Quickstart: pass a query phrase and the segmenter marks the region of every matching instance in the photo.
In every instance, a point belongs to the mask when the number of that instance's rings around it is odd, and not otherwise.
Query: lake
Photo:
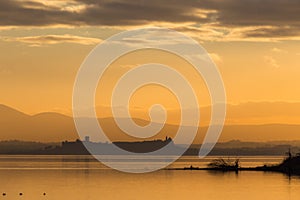
[[[290,177],[280,173],[243,171],[237,174],[233,172],[189,171],[163,170],[145,174],[130,174],[116,171],[107,167],[96,161],[90,156],[15,156],[1,155],[0,160],[0,199],[23,199],[34,200],[47,199],[51,200],[70,199],[78,200],[121,199],[141,199],[145,200],[168,199],[178,200],[187,199],[201,199],[218,200],[222,199],[235,200],[245,199],[266,200],[278,200],[299,199],[300,195],[300,178],[296,176]],[[200,159],[195,156],[184,156],[167,168],[171,168],[186,167],[192,165],[196,167],[204,167],[213,159],[219,157],[208,157],[204,159]],[[283,157],[246,156],[248,157],[240,157],[242,167],[248,167],[266,164],[273,164],[281,161]],[[122,162],[126,166],[126,158],[119,156],[112,156],[112,162]],[[162,157],[151,161],[158,162],[164,161],[167,157]],[[23,196],[18,196],[21,191]],[[6,192],[6,196],[1,195]]]

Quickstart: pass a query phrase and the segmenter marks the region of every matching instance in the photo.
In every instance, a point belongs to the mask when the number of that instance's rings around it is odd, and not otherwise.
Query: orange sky
[[[172,6],[160,6],[155,2],[142,2],[131,3],[120,0],[120,7],[111,10],[110,5],[114,5],[114,1],[105,1],[100,5],[90,4],[84,1],[47,1],[37,0],[25,1],[19,0],[0,2],[0,11],[6,16],[0,19],[0,103],[16,108],[26,113],[33,114],[48,111],[53,111],[71,115],[72,90],[77,71],[85,57],[98,43],[112,35],[124,30],[152,25],[165,27],[180,31],[194,38],[205,47],[217,65],[222,75],[226,90],[228,104],[239,104],[247,102],[300,102],[299,60],[300,54],[299,17],[294,10],[295,5],[286,2],[284,7],[274,16],[276,2],[266,4],[267,9],[261,8],[258,18],[254,18],[252,6],[242,5],[237,1],[224,2],[215,0],[210,3],[205,1],[200,4],[191,1],[182,6],[181,1],[174,1]],[[151,56],[176,68],[184,65],[180,60],[167,56],[158,56],[148,52],[144,52],[144,56],[131,55],[113,66],[117,69],[129,65],[152,61]],[[134,107],[147,107],[155,101],[164,101],[167,97],[162,88],[148,87],[144,93],[140,91],[136,94],[131,102]],[[299,119],[295,116],[289,117],[292,111],[283,108],[282,112],[286,112],[279,119],[275,119],[278,112],[259,120],[249,117],[241,122],[236,119],[230,121],[233,123],[246,123],[289,122],[296,123]],[[201,100],[201,106],[209,105],[209,99],[204,85],[197,85],[198,96]],[[118,73],[114,71],[105,75],[107,79],[112,80]],[[176,109],[176,101],[167,101],[167,107]],[[137,12],[131,12],[135,7],[143,9],[143,14]],[[192,80],[194,75],[190,70],[184,71]],[[99,100],[97,106],[106,106],[107,102]],[[96,16],[92,16],[92,8],[99,9]],[[158,94],[157,89],[161,92],[154,98],[150,98],[152,93]],[[278,16],[284,16],[289,12],[289,18],[282,17],[279,21]],[[240,112],[252,111],[252,107]],[[144,110],[140,116],[147,117]],[[31,12],[32,16],[26,15],[26,12]],[[128,11],[120,8],[127,6]],[[257,106],[257,113],[262,108]],[[236,118],[243,114],[235,114]],[[13,16],[18,11],[18,17]],[[214,5],[219,2],[219,6]]]

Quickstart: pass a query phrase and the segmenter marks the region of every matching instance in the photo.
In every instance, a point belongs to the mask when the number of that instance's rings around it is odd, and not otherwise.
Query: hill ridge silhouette
[[[46,112],[33,115],[29,115],[7,106],[0,104],[0,140],[11,140],[15,139],[20,140],[27,140],[45,142],[57,142],[65,140],[76,140],[78,137],[72,117],[54,112]],[[221,136],[220,141],[236,140],[251,141],[287,140],[300,140],[300,124],[292,124],[270,123],[272,124],[242,125],[227,125],[225,126]],[[114,118],[101,118],[101,123],[105,124],[110,131],[112,141],[120,140],[123,141],[132,141],[133,138],[127,137],[123,137],[118,128],[111,122]],[[178,127],[176,125],[166,124],[164,129],[157,138],[163,138],[170,135],[173,139]],[[199,133],[194,143],[200,144],[206,132],[207,127],[200,127]],[[143,119],[135,119],[147,123],[149,122]],[[151,139],[156,139],[154,138],[148,138]]]

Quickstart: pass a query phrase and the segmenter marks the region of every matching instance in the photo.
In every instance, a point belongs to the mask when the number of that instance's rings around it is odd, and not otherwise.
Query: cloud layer
[[[209,0],[189,0],[185,1],[179,0],[170,0],[166,1],[156,0],[146,1],[108,0],[71,0],[65,1],[23,0],[9,0],[0,2],[0,26],[36,26],[65,25],[80,26],[84,25],[93,26],[129,26],[152,25],[168,24],[183,29],[187,29],[195,34],[205,34],[214,39],[215,37],[232,38],[236,37],[241,38],[269,38],[298,39],[300,31],[300,17],[299,13],[300,1],[296,0]]]
[[[48,35],[34,36],[22,37],[8,38],[4,38],[5,41],[13,41],[25,43],[29,44],[33,46],[38,46],[50,44],[67,43],[74,43],[78,44],[89,45],[97,44],[102,40],[95,38],[82,37],[69,35],[65,34],[67,35]]]

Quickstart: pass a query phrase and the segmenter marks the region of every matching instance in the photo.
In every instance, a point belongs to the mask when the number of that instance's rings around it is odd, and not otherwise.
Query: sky
[[[218,67],[223,78],[228,104],[233,105],[244,104],[248,102],[257,102],[255,109],[259,110],[267,102],[282,102],[287,104],[300,102],[299,60],[300,56],[300,17],[299,13],[300,1],[296,0],[186,0],[149,1],[103,0],[99,1],[93,0],[9,0],[0,2],[0,103],[10,106],[29,114],[34,114],[42,112],[56,112],[71,115],[72,94],[74,81],[78,70],[84,59],[93,48],[102,41],[117,33],[127,30],[138,28],[155,26],[169,28],[184,33],[199,42],[208,52]],[[145,108],[156,101],[163,101],[173,97],[166,97],[163,89],[149,86],[147,95],[142,98],[136,93],[131,103],[137,108]],[[127,59],[120,60],[114,65],[123,66],[129,66],[139,64],[148,60],[146,55],[150,55],[161,61],[165,59],[166,64],[175,65],[181,62],[166,56],[162,59],[154,53],[142,52],[144,56],[129,55]],[[209,100],[205,87],[199,85],[199,98],[203,100],[201,106],[209,105]],[[176,109],[176,100],[164,102],[172,109]],[[98,100],[95,106],[107,106],[107,101]],[[283,105],[282,110],[287,117],[292,110],[286,110]],[[115,73],[107,74],[107,79],[112,80]],[[156,98],[148,98],[158,91],[161,91]],[[240,112],[251,111],[254,107],[250,107]],[[299,121],[298,117],[293,116],[293,123]],[[136,117],[144,116],[144,114],[136,114]],[[288,118],[283,122],[289,122]],[[235,116],[244,115],[240,113]]]

